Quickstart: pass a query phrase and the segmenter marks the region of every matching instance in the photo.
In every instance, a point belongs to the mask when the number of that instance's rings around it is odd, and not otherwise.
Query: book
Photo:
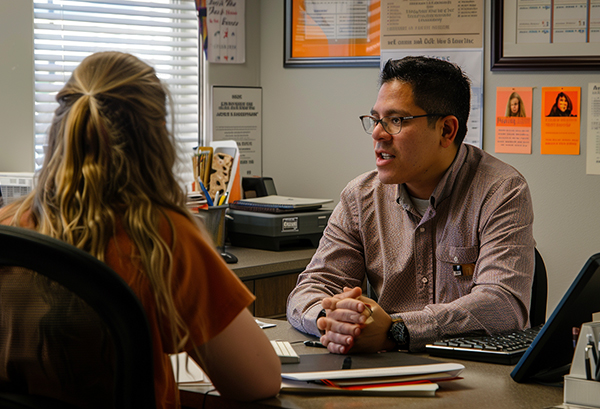
[[[239,210],[261,211],[286,211],[311,210],[320,208],[324,204],[333,202],[333,199],[325,199],[303,198],[275,195],[270,195],[261,197],[238,200],[232,203],[233,207]]]

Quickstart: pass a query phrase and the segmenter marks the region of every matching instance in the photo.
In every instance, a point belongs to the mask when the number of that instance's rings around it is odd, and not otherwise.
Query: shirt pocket
[[[453,294],[451,298],[464,296],[469,293],[473,286],[475,267],[479,253],[479,246],[460,247],[447,245],[448,246],[438,246],[436,250],[438,281],[438,285],[440,290],[447,295]],[[444,289],[447,285],[449,287]]]

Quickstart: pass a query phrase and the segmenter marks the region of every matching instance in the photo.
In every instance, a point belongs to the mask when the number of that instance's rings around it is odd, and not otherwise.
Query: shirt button
[[[423,227],[422,227],[418,230],[421,232],[425,232],[425,228]]]
[[[424,284],[428,282],[428,281],[427,277],[422,277],[422,278],[421,280],[423,284],[424,282]]]

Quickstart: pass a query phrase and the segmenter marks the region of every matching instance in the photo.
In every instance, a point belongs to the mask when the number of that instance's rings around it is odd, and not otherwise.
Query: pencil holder
[[[226,211],[229,206],[227,205],[222,205],[218,206],[210,206],[205,209],[199,209],[198,214],[202,220],[205,227],[217,248],[223,250],[225,243],[225,219]]]
[[[600,322],[590,322],[582,325],[573,358],[570,373],[564,377],[564,403],[595,408],[600,408],[600,381],[594,380],[598,364],[600,364],[600,355],[598,349],[600,338]],[[588,344],[590,338],[594,346],[596,356],[599,362],[597,363],[594,358],[594,354],[590,348],[586,349]],[[588,370],[590,373],[592,380],[588,380]]]

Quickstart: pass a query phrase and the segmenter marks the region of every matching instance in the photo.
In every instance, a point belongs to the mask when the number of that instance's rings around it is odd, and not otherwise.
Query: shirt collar
[[[466,159],[468,150],[468,149],[462,142],[452,163],[441,178],[429,199],[430,203],[434,208],[451,194],[455,181],[462,166]],[[403,183],[398,186],[398,196],[396,202],[406,210],[414,207],[409,195]]]

